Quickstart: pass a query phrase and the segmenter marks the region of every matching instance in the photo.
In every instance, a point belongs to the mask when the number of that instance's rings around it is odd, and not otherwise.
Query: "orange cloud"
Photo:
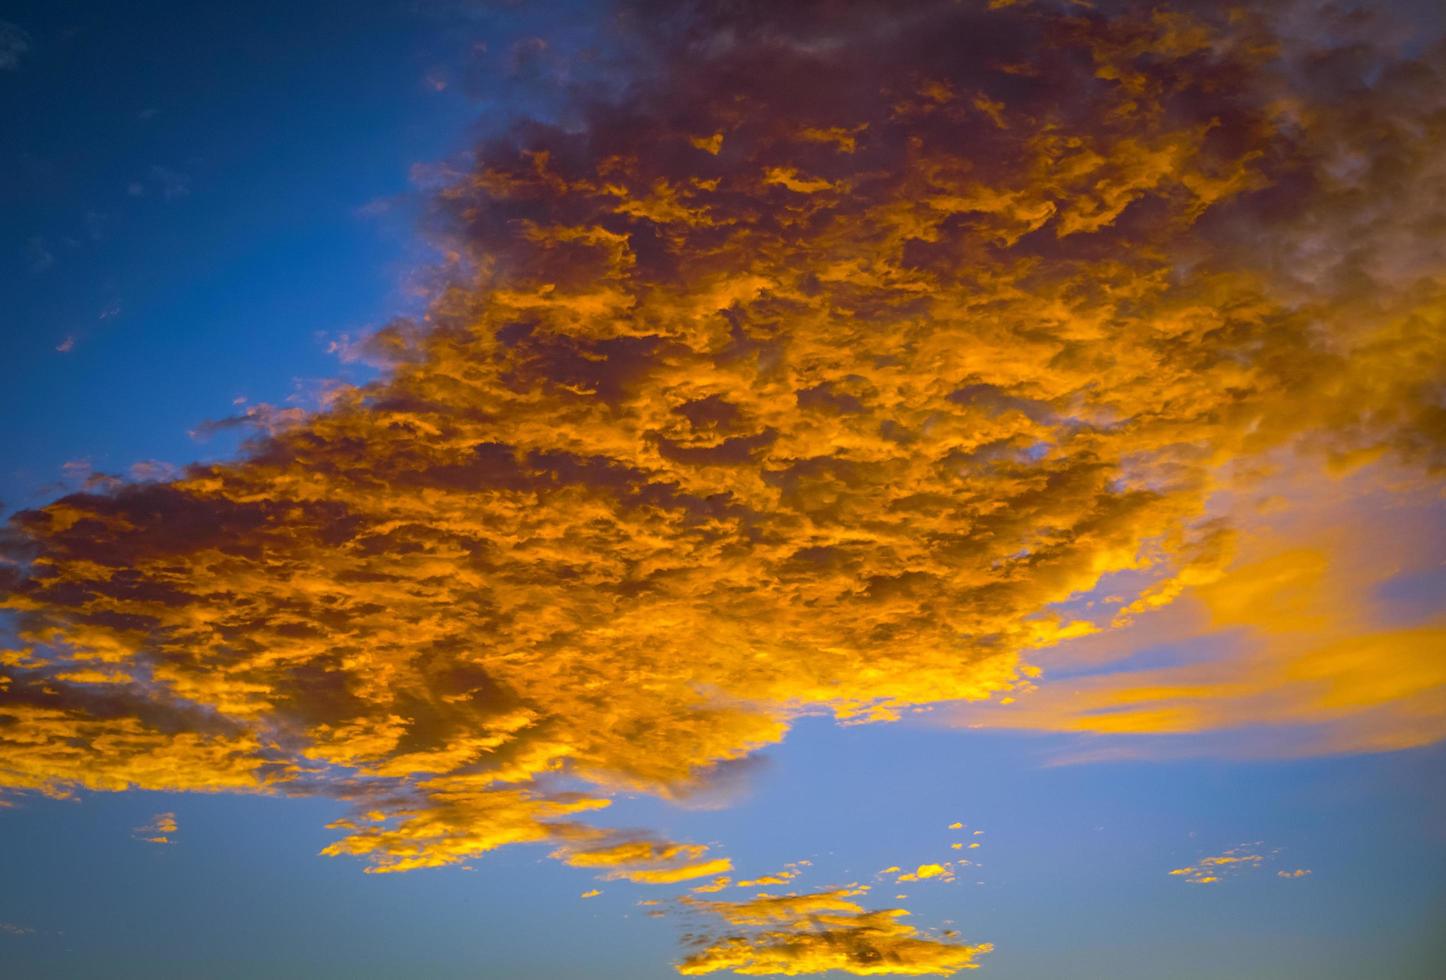
[[[720,876],[707,883],[695,886],[690,889],[691,892],[701,894],[721,892],[732,884],[732,879],[727,876]]]
[[[1242,873],[1261,870],[1274,860],[1279,853],[1279,848],[1262,850],[1262,841],[1249,844],[1242,844],[1218,854],[1200,858],[1192,865],[1172,869],[1167,873],[1192,884],[1213,884]],[[1294,879],[1311,875],[1310,869],[1277,870],[1276,877]]]
[[[1219,882],[1223,876],[1236,874],[1243,870],[1258,870],[1267,860],[1267,856],[1252,852],[1251,848],[1259,846],[1246,844],[1226,851],[1221,854],[1202,858],[1194,865],[1177,868],[1169,871],[1169,875],[1182,877],[1186,881],[1193,884],[1210,884]]]
[[[1376,598],[1393,578],[1434,575],[1435,551],[1419,529],[1432,524],[1436,507],[1423,483],[1375,464],[1339,481],[1308,469],[1272,478],[1243,497],[1231,519],[1242,533],[1239,542],[1164,582],[1172,597],[1162,624],[1152,625],[1149,616],[1118,631],[1042,657],[1040,663],[1074,673],[1067,684],[1045,684],[1006,707],[962,714],[965,723],[1087,732],[1099,737],[1162,736],[1253,730],[1270,734],[1236,743],[1232,751],[1302,754],[1406,748],[1446,738],[1446,669],[1433,651],[1446,646],[1446,623],[1433,608],[1409,614]],[[1201,643],[1201,653],[1164,666],[1119,670],[1111,667],[1165,637]],[[1200,740],[1197,752],[1228,744]],[[1387,505],[1380,484],[1392,487]]]
[[[866,910],[852,899],[862,892],[857,888],[777,897],[765,896],[735,903],[683,900],[690,908],[719,918],[729,925],[745,928],[720,937],[700,936],[695,941],[700,948],[675,965],[682,975],[701,975],[724,970],[743,975],[800,975],[836,970],[857,975],[949,975],[979,966],[975,959],[993,950],[990,944],[966,945],[951,933],[928,937],[900,920],[910,913],[902,909]]]
[[[940,863],[930,863],[919,865],[915,871],[902,874],[895,878],[897,882],[921,881],[936,878],[941,878],[946,881],[954,881],[953,866],[951,862]]]
[[[1270,9],[1101,10],[1040,4],[935,4],[878,32],[891,5],[760,5],[744,18],[704,3],[694,17],[634,18],[649,65],[625,105],[579,107],[578,126],[531,122],[479,149],[474,166],[444,176],[434,202],[441,248],[454,259],[419,320],[395,322],[347,352],[388,366],[377,383],[329,391],[320,410],[247,408],[254,439],[240,458],[142,482],[107,481],[15,517],[0,544],[0,604],[14,627],[0,656],[0,788],[12,794],[141,789],[328,795],[355,804],[325,854],[357,856],[374,873],[457,865],[507,845],[531,843],[610,880],[666,885],[722,875],[733,864],[707,848],[589,823],[620,792],[681,801],[713,798],[806,713],[862,725],[942,702],[997,702],[977,723],[1096,733],[1195,733],[1252,723],[1316,726],[1326,750],[1415,746],[1444,736],[1439,622],[1379,615],[1357,586],[1391,579],[1384,564],[1357,580],[1336,560],[1362,551],[1311,526],[1273,536],[1226,497],[1266,485],[1271,461],[1335,474],[1281,495],[1288,511],[1368,470],[1401,477],[1350,513],[1427,500],[1446,440],[1439,390],[1446,301],[1438,163],[1443,127],[1441,61],[1375,49],[1354,55],[1373,82],[1327,91],[1301,80],[1320,52],[1273,33]],[[966,968],[982,950],[922,937],[895,913],[848,908],[699,951],[684,971],[801,972],[805,967],[920,974]],[[1220,660],[1051,684],[1056,662],[1120,659],[1120,636],[1180,614],[1259,641]]]
[[[166,845],[174,842],[174,835],[180,827],[173,812],[163,812],[155,816],[146,824],[134,829],[134,833],[138,839],[149,843]]]

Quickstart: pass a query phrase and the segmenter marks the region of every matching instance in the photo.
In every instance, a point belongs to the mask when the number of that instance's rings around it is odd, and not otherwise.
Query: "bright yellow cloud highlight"
[[[728,903],[683,899],[689,907],[743,929],[718,938],[699,937],[700,949],[676,964],[679,974],[700,975],[726,970],[742,975],[756,976],[780,974],[790,976],[837,970],[857,975],[951,975],[961,970],[977,968],[976,958],[992,950],[991,944],[966,945],[949,936],[929,937],[901,921],[909,913],[904,909],[867,910],[852,899],[860,893],[856,888],[778,897],[760,896],[744,902]]]
[[[1134,621],[1118,635],[1059,650],[1058,663],[1067,666],[1083,653],[1101,667],[1167,635],[1209,643],[1208,653],[1165,667],[1085,673],[1056,689],[1044,684],[1016,704],[964,714],[970,723],[1076,731],[1109,736],[1178,735],[1261,726],[1299,729],[1300,737],[1260,736],[1258,750],[1242,742],[1235,751],[1309,753],[1410,748],[1446,737],[1446,662],[1435,652],[1446,647],[1446,621],[1426,610],[1415,624],[1392,625],[1374,597],[1394,576],[1430,573],[1437,558],[1420,528],[1434,520],[1437,507],[1420,479],[1376,465],[1338,483],[1314,470],[1274,477],[1245,501],[1266,495],[1278,505],[1286,492],[1314,498],[1281,511],[1262,512],[1237,504],[1234,518],[1251,536],[1210,558],[1211,571],[1193,575],[1176,592],[1173,609]],[[1398,484],[1401,497],[1388,508],[1382,506],[1377,480]]]

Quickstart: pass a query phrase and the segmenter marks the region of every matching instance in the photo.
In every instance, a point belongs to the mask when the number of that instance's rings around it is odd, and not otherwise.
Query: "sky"
[[[0,420],[0,963],[15,977],[504,977],[833,976],[1432,978],[1446,970],[1446,568],[1446,322],[1446,31],[1431,4],[875,0],[176,4],[19,3],[0,8]]]

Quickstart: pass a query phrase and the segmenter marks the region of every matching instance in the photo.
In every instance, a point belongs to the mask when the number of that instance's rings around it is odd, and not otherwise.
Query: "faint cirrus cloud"
[[[54,255],[43,238],[37,236],[28,240],[25,251],[27,268],[30,274],[38,275],[47,271],[54,266],[56,260]]]
[[[0,70],[9,71],[18,71],[22,61],[31,49],[30,35],[16,24],[0,20]]]
[[[158,185],[161,196],[169,201],[190,195],[191,190],[191,179],[189,175],[161,165],[153,165],[150,169],[149,174],[152,181]]]

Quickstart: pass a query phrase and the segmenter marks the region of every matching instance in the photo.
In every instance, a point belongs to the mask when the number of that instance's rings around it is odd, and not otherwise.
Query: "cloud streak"
[[[22,63],[31,50],[31,40],[29,34],[17,25],[7,21],[0,21],[0,71],[18,71]]]

